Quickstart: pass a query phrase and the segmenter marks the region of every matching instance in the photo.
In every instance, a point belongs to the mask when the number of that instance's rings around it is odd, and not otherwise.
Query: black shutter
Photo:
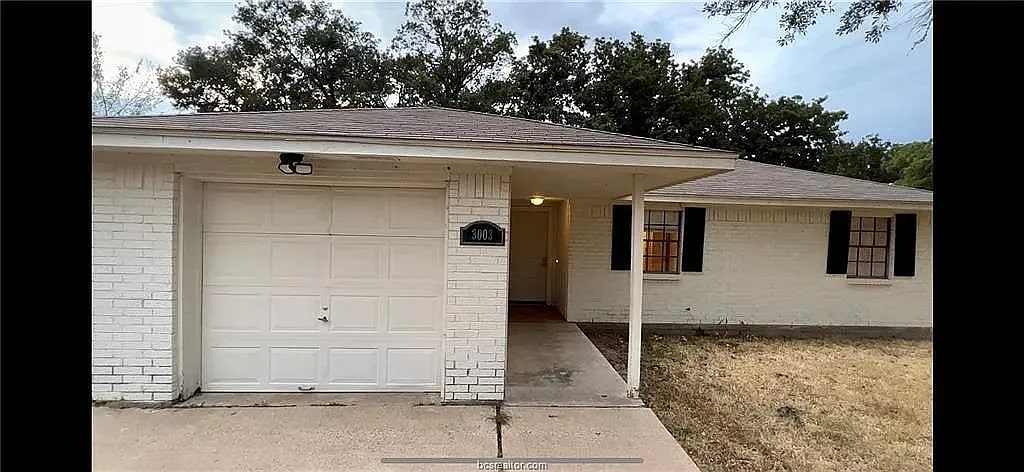
[[[915,276],[915,271],[917,218],[917,214],[895,214],[894,257],[893,276]]]
[[[851,220],[852,213],[850,211],[832,210],[830,214],[828,238],[827,266],[826,271],[827,274],[846,274],[847,270]]]
[[[614,205],[612,213],[611,270],[630,270],[631,234],[630,235],[632,214],[631,205]]]
[[[702,272],[704,240],[706,215],[706,208],[698,207],[685,207],[683,214],[684,219],[681,264],[681,271],[686,272]]]

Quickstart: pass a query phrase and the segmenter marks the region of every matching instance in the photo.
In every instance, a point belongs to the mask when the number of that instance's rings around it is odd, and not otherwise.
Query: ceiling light
[[[306,163],[302,162],[304,156],[302,154],[294,153],[284,153],[280,154],[280,161],[277,168],[284,174],[289,174],[308,175],[312,174],[313,167],[311,163]]]
[[[532,205],[537,206],[541,205],[544,201],[544,197],[540,196],[534,196],[529,199],[529,200]]]

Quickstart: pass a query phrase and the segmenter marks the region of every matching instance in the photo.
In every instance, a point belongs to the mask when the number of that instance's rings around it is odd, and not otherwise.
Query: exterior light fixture
[[[529,200],[532,205],[537,206],[541,205],[544,201],[544,197],[540,196],[531,196]]]
[[[313,166],[311,163],[306,163],[302,162],[304,155],[297,153],[282,153],[280,156],[280,161],[278,165],[278,169],[285,174],[309,175],[312,174]]]

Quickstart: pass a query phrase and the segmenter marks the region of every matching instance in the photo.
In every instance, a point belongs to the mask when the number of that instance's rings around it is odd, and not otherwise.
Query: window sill
[[[663,273],[646,273],[642,276],[644,280],[651,280],[672,281],[676,281],[680,280],[681,274]]]
[[[889,279],[877,279],[855,278],[847,278],[847,283],[851,285],[869,285],[884,286],[888,286],[892,285],[892,281]]]

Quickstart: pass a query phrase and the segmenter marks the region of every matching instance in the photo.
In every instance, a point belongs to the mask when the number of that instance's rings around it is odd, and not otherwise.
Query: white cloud
[[[133,1],[96,0],[92,2],[93,31],[100,36],[100,46],[103,52],[105,74],[112,74],[121,66],[133,67],[141,59],[152,61],[156,65],[168,65],[181,47],[177,40],[175,26],[159,16],[156,2]]]

